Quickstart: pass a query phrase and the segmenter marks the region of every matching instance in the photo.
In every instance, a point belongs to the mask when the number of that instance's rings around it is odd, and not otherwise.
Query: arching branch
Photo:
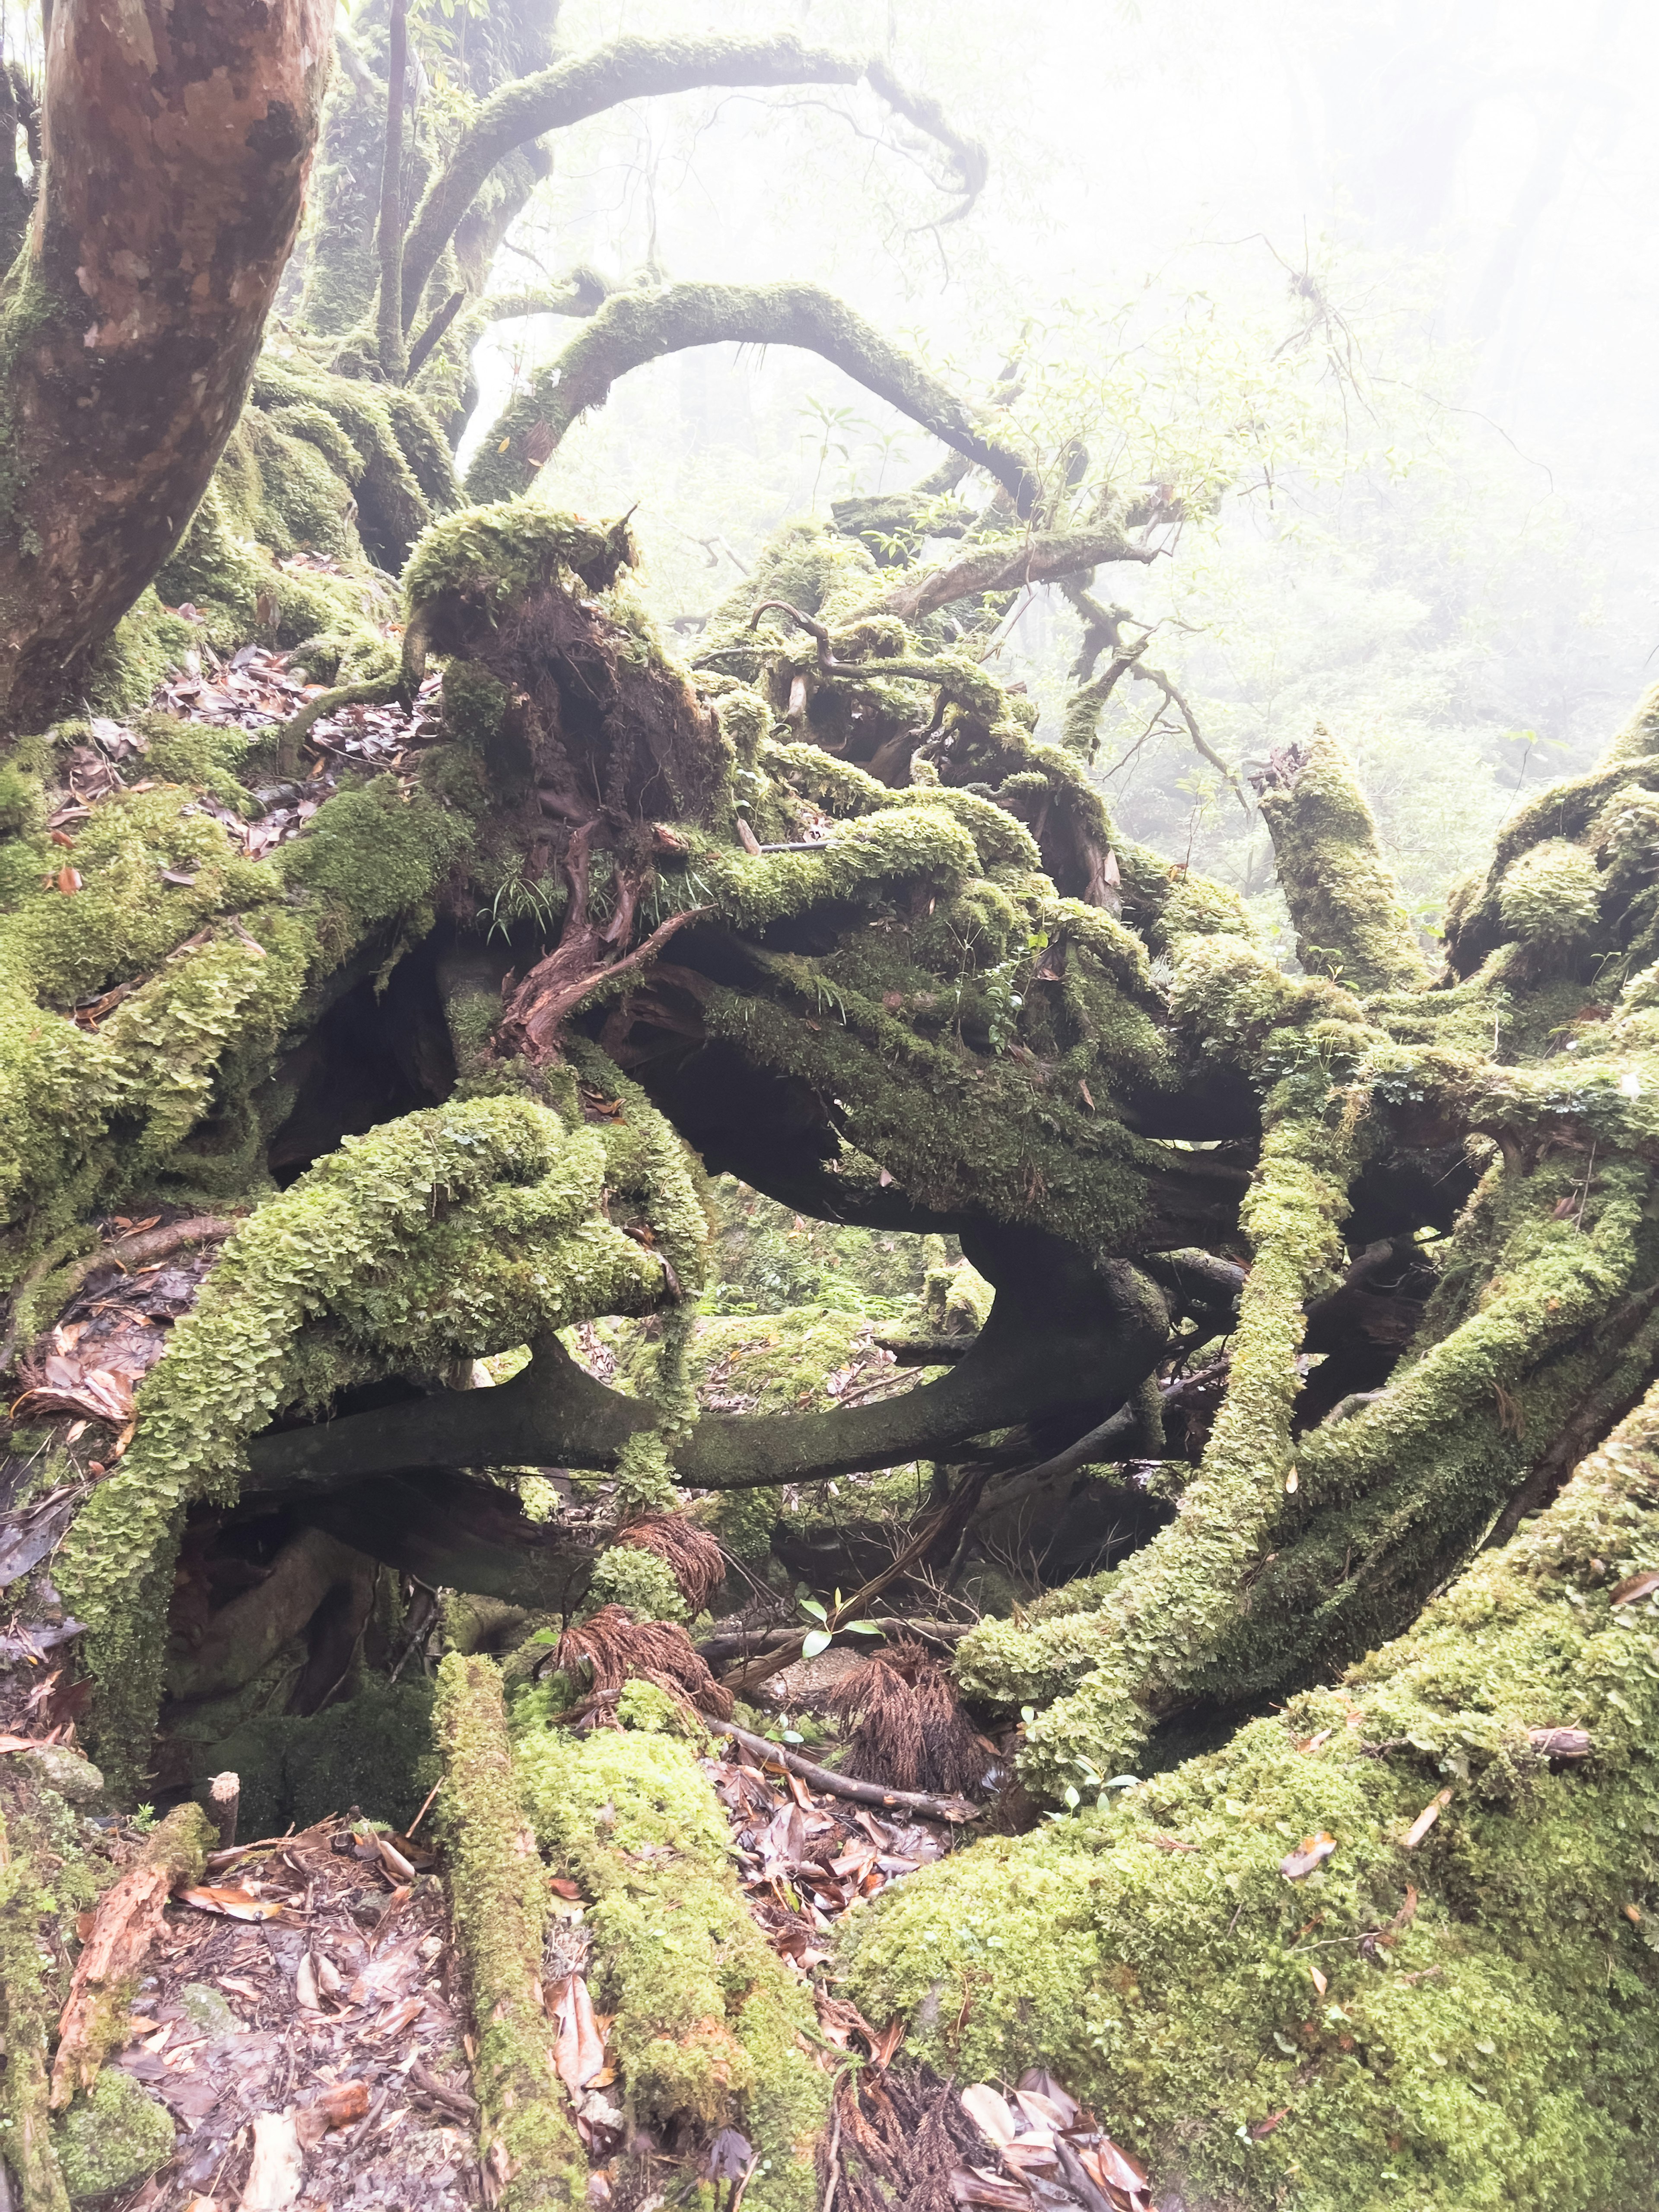
[[[1149,563],[1158,556],[1158,549],[1131,544],[1118,529],[1109,528],[1033,535],[1010,546],[1007,540],[971,548],[948,562],[896,585],[883,604],[887,610],[911,621],[959,599],[987,592],[1014,591],[1091,570],[1100,562],[1125,561]]]
[[[963,402],[934,376],[833,295],[812,284],[763,286],[687,283],[614,295],[493,427],[468,473],[467,493],[480,503],[513,495],[525,488],[585,410],[603,405],[616,379],[650,361],[695,347],[721,343],[792,346],[816,353],[992,475],[1011,494],[1022,517],[1034,507],[1039,488],[1028,462],[1017,453],[980,434]]]
[[[425,194],[407,234],[403,268],[404,314],[410,317],[447,242],[496,163],[526,143],[633,100],[710,86],[857,83],[862,77],[913,125],[939,141],[953,158],[965,210],[982,185],[988,161],[983,148],[951,129],[937,103],[903,87],[881,62],[830,48],[809,46],[791,33],[766,39],[705,37],[658,38],[627,37],[504,87],[482,106]]]
[[[1093,1271],[1049,1237],[1012,1231],[998,1239],[999,1298],[970,1352],[945,1378],[891,1400],[813,1414],[703,1419],[674,1455],[678,1480],[692,1489],[737,1489],[816,1480],[933,1456],[975,1435],[1038,1418],[1090,1427],[1135,1389],[1164,1346],[1168,1322],[1162,1304],[1127,1267]],[[501,1388],[431,1396],[259,1438],[252,1445],[245,1492],[329,1492],[346,1485],[422,1468],[549,1464],[613,1468],[629,1439],[653,1425],[651,1406],[599,1384],[549,1339],[522,1374]]]

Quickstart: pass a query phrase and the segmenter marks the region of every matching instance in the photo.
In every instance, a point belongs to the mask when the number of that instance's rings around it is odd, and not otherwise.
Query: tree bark
[[[278,279],[297,231],[328,65],[331,9],[320,0],[274,0],[256,10],[221,0],[145,0],[119,11],[88,0],[62,0],[52,17],[46,68],[44,180],[27,244],[0,293],[3,480],[0,484],[0,726],[40,722],[70,693],[88,659],[153,577],[185,527],[238,416]]]

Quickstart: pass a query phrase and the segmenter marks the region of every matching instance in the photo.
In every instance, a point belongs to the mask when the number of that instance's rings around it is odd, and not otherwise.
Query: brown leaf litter
[[[452,1948],[445,1899],[428,1853],[405,1839],[380,1838],[350,1820],[330,1819],[295,1835],[214,1856],[206,1881],[167,1905],[131,2007],[129,2042],[113,2060],[167,2106],[179,2136],[174,2159],[129,2199],[122,2212],[173,2212],[204,2198],[226,2212],[332,2207],[354,2196],[422,2212],[459,2212],[481,2202],[459,1963]]]

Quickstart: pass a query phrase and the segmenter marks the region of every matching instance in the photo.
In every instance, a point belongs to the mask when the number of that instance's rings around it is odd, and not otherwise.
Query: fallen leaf
[[[1082,2107],[1046,2069],[1033,2068],[1022,2074],[1018,2087],[1019,2091],[1034,2094],[1044,2099],[1060,2116],[1056,2124],[1063,2130],[1074,2129],[1082,2116]]]
[[[1322,1997],[1326,1995],[1328,1986],[1328,1977],[1316,1966],[1310,1965],[1309,1968],[1310,1974],[1317,1992]]]
[[[78,892],[82,886],[82,878],[77,871],[71,866],[65,864],[59,871],[56,878],[56,885],[60,893],[68,895]]]
[[[556,2000],[557,2028],[555,2060],[556,2069],[574,2100],[590,2085],[605,2064],[604,2042],[599,2033],[588,1987],[582,1975],[572,1974],[558,1986]]]
[[[260,1921],[276,1917],[282,1910],[281,1900],[257,1898],[245,1888],[203,1887],[182,1889],[175,1893],[177,1900],[205,1911],[246,1921]]]
[[[719,2131],[709,2146],[704,2168],[705,2178],[717,2184],[722,2181],[739,2182],[745,2179],[753,2162],[754,2153],[749,2141],[735,2128],[726,2127]]]
[[[995,2089],[988,2083],[975,2083],[960,2093],[961,2105],[983,2136],[1000,2150],[1014,2139],[1018,2130],[1006,2102]]]
[[[305,2159],[293,2115],[268,2112],[254,2115],[252,2160],[240,2200],[240,2212],[282,2212],[300,2196]]]
[[[579,1901],[582,1896],[580,1886],[574,1881],[564,1878],[554,1877],[550,1880],[550,1887],[555,1894],[568,1901]]]
[[[1403,1847],[1408,1850],[1414,1849],[1424,1838],[1437,1821],[1441,1813],[1451,1802],[1453,1791],[1449,1788],[1441,1791],[1418,1816],[1406,1832],[1402,1839]]]
[[[0,1754],[14,1752],[38,1748],[46,1742],[48,1739],[38,1739],[13,1735],[0,1735]]]
[[[1638,1572],[1623,1580],[1610,1594],[1609,1603],[1615,1607],[1632,1603],[1659,1589],[1659,1571],[1648,1570]]]
[[[958,2166],[951,2172],[951,2187],[954,2202],[960,2207],[988,2208],[988,2212],[1030,2212],[1033,2200],[1026,2188],[981,2170]]]
[[[1288,2115],[1290,2108],[1285,2107],[1267,2117],[1252,2126],[1249,2131],[1253,2140],[1261,2140],[1273,2132]]]
[[[1072,2123],[1059,2104],[1038,2091],[1017,2087],[1014,2100],[1035,2130],[1064,2131]]]
[[[1279,1870],[1284,1877],[1293,1881],[1304,1879],[1334,1853],[1337,1847],[1334,1838],[1328,1832],[1322,1830],[1304,1839],[1297,1850],[1288,1854],[1280,1861]]]
[[[317,2101],[317,2107],[323,2111],[331,2128],[343,2127],[364,2117],[368,2110],[369,2091],[368,2083],[361,2080],[350,2080],[331,2085],[325,2089]]]

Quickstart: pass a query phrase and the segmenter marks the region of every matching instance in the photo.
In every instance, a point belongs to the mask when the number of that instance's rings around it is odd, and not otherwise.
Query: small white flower
[[[1631,1072],[1620,1078],[1618,1087],[1621,1093],[1634,1099],[1641,1095],[1642,1085],[1638,1073]]]

